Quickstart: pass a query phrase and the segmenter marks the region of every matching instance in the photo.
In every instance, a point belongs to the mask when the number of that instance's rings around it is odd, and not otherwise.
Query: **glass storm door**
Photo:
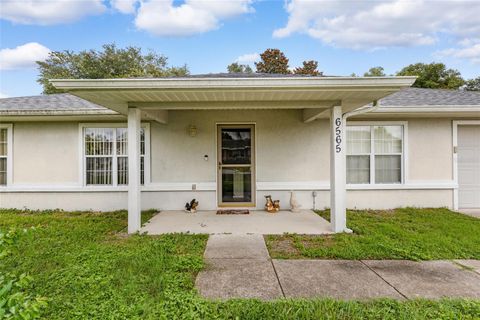
[[[218,163],[218,202],[219,206],[239,207],[246,206],[254,206],[255,200],[255,177],[254,166],[255,162],[254,153],[254,125],[219,125],[217,141],[218,147],[217,157]]]

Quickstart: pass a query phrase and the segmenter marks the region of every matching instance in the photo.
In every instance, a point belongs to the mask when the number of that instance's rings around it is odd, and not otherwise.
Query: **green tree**
[[[474,79],[467,80],[465,84],[465,88],[463,88],[467,91],[480,91],[480,76]]]
[[[386,76],[386,74],[384,72],[384,68],[380,66],[376,66],[378,67],[373,67],[368,70],[369,71],[364,73],[364,77],[379,77]]]
[[[399,76],[416,76],[418,77],[412,87],[447,89],[457,89],[462,86],[465,82],[461,76],[460,72],[454,69],[447,69],[445,65],[446,64],[433,62],[429,64],[419,63],[409,65],[405,67],[396,74]]]
[[[267,73],[284,74],[288,74],[292,72],[288,69],[289,65],[288,66],[289,59],[285,56],[283,52],[278,49],[267,49],[260,55],[261,61],[255,63],[257,73]]]
[[[295,68],[293,72],[296,74],[305,75],[317,76],[321,76],[322,74],[323,73],[318,70],[318,62],[314,60],[309,60],[311,61],[303,61],[303,65],[304,66]]]
[[[248,74],[253,72],[252,68],[249,65],[241,64],[234,62],[227,66],[228,73],[248,73]]]
[[[124,48],[117,48],[114,43],[103,45],[101,50],[85,50],[77,53],[69,50],[51,52],[45,61],[36,61],[40,72],[37,82],[42,85],[44,94],[58,93],[62,91],[55,88],[49,83],[49,79],[83,79],[119,78],[152,77],[181,76],[189,74],[189,72],[186,65],[179,67],[167,67],[167,57],[151,51],[143,55],[141,48],[131,46]]]

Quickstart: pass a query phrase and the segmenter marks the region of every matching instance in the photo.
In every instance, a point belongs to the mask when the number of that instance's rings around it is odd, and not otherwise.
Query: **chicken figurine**
[[[274,211],[277,212],[280,210],[280,200],[274,200]]]
[[[297,200],[294,192],[292,191],[291,190],[290,204],[291,208],[291,212],[300,212],[301,205],[300,204]]]
[[[196,199],[192,199],[189,204],[188,201],[185,206],[185,211],[191,213],[196,213],[197,210],[196,209],[199,203]]]
[[[266,195],[268,196],[265,196],[266,200],[265,208],[267,212],[271,213],[275,212],[274,204],[272,199],[270,195]]]
[[[272,213],[278,212],[280,209],[280,201],[278,200],[272,200],[271,195],[267,195],[266,197],[265,195],[266,201],[266,203],[265,208],[267,212]]]

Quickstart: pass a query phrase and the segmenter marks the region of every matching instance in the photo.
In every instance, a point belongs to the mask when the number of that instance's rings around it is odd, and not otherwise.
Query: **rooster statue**
[[[189,204],[188,201],[185,206],[185,208],[186,212],[193,213],[194,213],[198,210],[196,209],[199,203],[196,199],[192,199]]]

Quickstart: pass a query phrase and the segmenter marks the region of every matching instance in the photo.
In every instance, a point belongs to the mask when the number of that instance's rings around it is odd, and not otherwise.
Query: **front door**
[[[255,200],[255,129],[254,125],[218,125],[217,130],[217,139],[218,149],[217,153],[218,169],[218,205],[226,207],[234,207],[255,206]]]

